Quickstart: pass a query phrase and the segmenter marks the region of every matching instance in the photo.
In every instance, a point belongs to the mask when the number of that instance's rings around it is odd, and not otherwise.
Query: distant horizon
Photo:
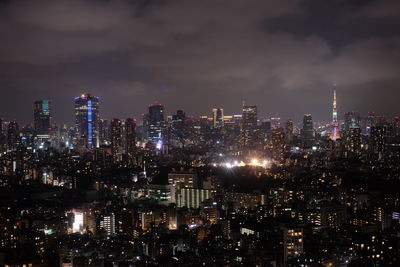
[[[50,99],[36,99],[32,101],[32,108],[31,112],[32,116],[32,121],[19,120],[16,118],[5,118],[4,116],[0,116],[0,118],[7,122],[16,120],[19,124],[24,125],[28,125],[33,123],[33,105],[35,101],[47,100],[51,102],[52,123],[56,123],[58,125],[69,125],[74,124],[73,119],[74,121],[74,99],[80,95],[71,98],[71,121],[67,122],[60,122],[55,118],[53,108],[54,110],[54,102]],[[298,124],[302,123],[303,116],[306,114],[311,114],[313,119],[313,123],[329,123],[331,120],[331,118],[321,119],[316,118],[314,114],[310,113],[304,113],[300,115],[295,115],[300,117],[296,119],[293,117],[282,117],[279,112],[272,112],[268,114],[258,112],[258,120],[267,120],[276,116],[280,116],[282,124],[291,119],[294,123]],[[347,112],[357,112],[363,120],[369,113],[373,113],[377,116],[382,116],[389,120],[393,119],[400,115],[391,115],[383,114],[373,111],[368,111],[364,114],[356,110],[340,111],[340,102],[338,99],[339,113],[338,111],[339,122],[343,122],[344,116]],[[175,115],[177,110],[183,110],[188,117],[198,118],[201,116],[205,116],[212,117],[212,109],[211,107],[208,113],[205,112],[196,114],[189,113],[183,108],[179,108],[170,112],[167,106],[159,101],[153,101],[153,102],[146,105],[150,105],[156,103],[162,104],[167,112],[165,112],[165,117]],[[147,108],[138,116],[130,116],[124,117],[112,116],[108,117],[102,116],[102,97],[89,92],[81,93],[82,94],[89,94],[98,97],[100,101],[100,105],[99,107],[100,113],[100,118],[103,119],[111,120],[115,118],[123,120],[130,118],[136,119],[140,124],[142,121],[142,115],[148,112]],[[228,113],[224,107],[219,105],[212,107],[214,108],[223,108],[225,116],[241,115],[242,111],[234,113]],[[253,104],[246,103],[245,105],[253,106]],[[259,111],[261,106],[256,105]]]

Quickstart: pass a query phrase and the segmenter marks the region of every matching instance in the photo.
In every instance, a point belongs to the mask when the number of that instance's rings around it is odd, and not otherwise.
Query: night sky
[[[101,117],[138,117],[146,111],[147,105],[155,101],[165,104],[167,114],[183,109],[190,115],[210,115],[212,106],[223,107],[228,114],[240,114],[242,101],[258,106],[260,117],[279,113],[281,117],[301,120],[304,113],[312,113],[315,119],[329,120],[331,112],[332,84],[337,84],[339,117],[349,110],[356,110],[364,114],[369,110],[389,116],[398,115],[400,96],[400,1],[339,0],[335,1],[258,0],[144,1],[68,0],[30,0],[24,1],[2,0],[0,4],[0,116],[28,124],[33,118],[33,100],[48,99],[53,102],[53,118],[57,123],[73,122],[73,98],[83,92],[89,92],[101,98]]]

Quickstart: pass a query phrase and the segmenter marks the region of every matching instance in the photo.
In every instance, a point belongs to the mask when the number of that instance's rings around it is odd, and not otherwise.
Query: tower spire
[[[339,126],[337,112],[336,86],[334,84],[333,106],[332,113],[331,136],[330,134],[330,137],[331,140],[335,141],[338,139],[340,139],[339,130]]]

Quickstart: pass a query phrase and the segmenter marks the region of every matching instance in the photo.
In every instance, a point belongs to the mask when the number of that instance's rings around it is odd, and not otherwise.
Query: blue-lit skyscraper
[[[80,96],[75,98],[75,131],[76,129],[75,138],[75,145],[80,147],[93,148],[99,146],[99,107],[99,98],[95,96],[91,96],[90,94],[83,94]]]
[[[34,102],[34,123],[35,133],[38,135],[48,135],[51,127],[51,102],[48,100],[39,100]]]

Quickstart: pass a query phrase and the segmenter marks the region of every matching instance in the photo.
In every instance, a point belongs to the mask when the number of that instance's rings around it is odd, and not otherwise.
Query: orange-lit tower
[[[340,139],[339,130],[339,126],[337,113],[336,96],[336,90],[334,90],[333,103],[333,112],[331,128],[331,132],[330,139],[334,141],[335,141],[338,139]]]

